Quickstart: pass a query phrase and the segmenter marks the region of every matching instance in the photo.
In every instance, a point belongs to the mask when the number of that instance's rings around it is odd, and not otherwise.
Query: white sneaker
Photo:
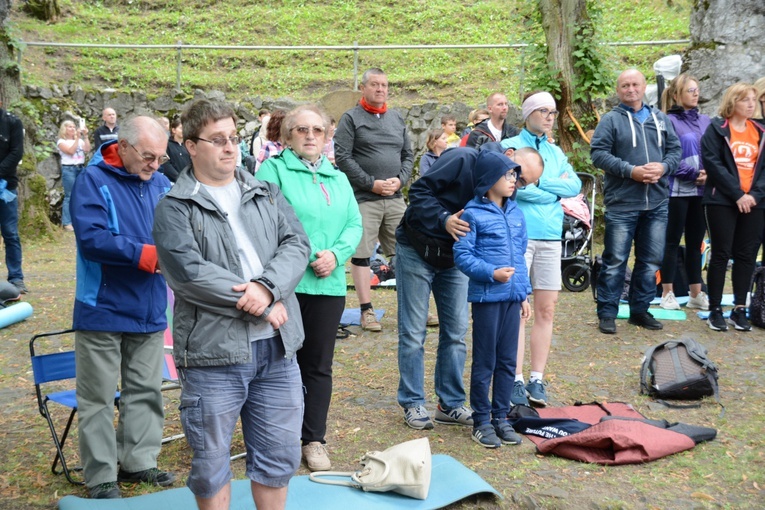
[[[690,297],[687,304],[687,308],[697,309],[705,311],[709,310],[709,303],[707,295],[703,292],[699,292],[699,294],[695,297]]]
[[[310,442],[301,448],[302,454],[307,466],[310,471],[327,471],[331,469],[331,462],[328,456],[327,450],[325,445],[317,441],[318,442]]]
[[[680,306],[675,297],[674,293],[671,291],[661,298],[660,307],[664,309],[671,310],[680,310]]]

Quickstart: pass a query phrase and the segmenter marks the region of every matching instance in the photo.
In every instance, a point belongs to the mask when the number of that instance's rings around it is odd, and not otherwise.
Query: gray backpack
[[[650,348],[646,352],[642,364],[640,374],[641,393],[660,399],[696,400],[706,396],[714,396],[719,404],[718,371],[716,366],[707,356],[707,350],[703,345],[691,338],[682,338],[678,340],[666,341]]]

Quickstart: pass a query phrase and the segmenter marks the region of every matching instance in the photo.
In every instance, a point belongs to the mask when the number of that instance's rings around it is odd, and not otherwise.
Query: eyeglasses
[[[319,136],[323,136],[325,132],[325,128],[322,126],[311,126],[313,127],[305,126],[297,126],[292,128],[292,130],[297,132],[300,136],[307,136],[309,132],[312,132],[314,136],[318,137]]]
[[[687,89],[687,93],[692,94],[692,95],[695,94],[699,93],[699,89],[697,88],[692,87]]]
[[[229,141],[233,146],[237,146],[241,141],[241,137],[234,135],[236,136],[224,137],[217,137],[210,140],[198,137],[193,138],[199,141],[204,141],[210,143],[214,146],[218,148],[224,148]]]
[[[536,110],[540,113],[542,117],[547,119],[548,118],[552,117],[554,118],[558,116],[559,112],[560,111],[554,110],[550,110],[546,108],[543,108]]]
[[[141,159],[144,164],[151,164],[156,161],[161,165],[169,161],[169,157],[166,155],[156,156],[152,154],[145,153],[141,153],[133,144],[128,143],[128,145],[134,149],[139,155]]]
[[[519,173],[518,169],[511,169],[513,170],[508,170],[504,176],[505,180],[513,182],[513,181],[517,181],[519,177]]]

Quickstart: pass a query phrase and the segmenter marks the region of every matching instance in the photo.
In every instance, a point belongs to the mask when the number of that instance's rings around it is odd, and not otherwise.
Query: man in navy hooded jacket
[[[151,117],[136,117],[124,123],[116,141],[102,144],[87,168],[77,179],[70,205],[77,244],[77,283],[73,319],[75,342],[80,457],[91,498],[117,498],[121,496],[117,482],[143,482],[164,486],[174,483],[175,475],[157,470],[157,457],[160,451],[164,416],[161,388],[164,331],[166,327],[167,289],[159,268],[152,232],[155,206],[170,188],[169,180],[156,170],[166,159],[167,137],[163,128]],[[113,426],[114,396],[119,378],[122,385],[117,435]]]
[[[468,324],[467,288],[469,279],[455,267],[451,248],[454,242],[469,231],[468,223],[460,219],[465,205],[473,198],[476,176],[486,171],[494,159],[485,156],[485,151],[502,151],[498,142],[484,144],[481,151],[470,148],[449,149],[436,161],[427,174],[412,184],[409,193],[409,208],[396,232],[397,282],[399,343],[398,358],[400,376],[397,401],[404,409],[405,424],[416,429],[432,429],[434,425],[425,407],[424,372],[424,348],[429,297],[432,290],[437,306],[440,324],[435,373],[435,390],[439,400],[434,421],[444,424],[473,425],[471,411],[465,405],[466,396],[462,377],[466,356],[465,336]],[[515,152],[513,159],[521,168],[521,184],[538,181],[543,169],[543,161],[535,149],[528,148]]]

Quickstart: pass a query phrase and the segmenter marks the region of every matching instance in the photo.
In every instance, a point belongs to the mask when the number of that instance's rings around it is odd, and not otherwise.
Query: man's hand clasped
[[[263,316],[267,309],[273,301],[273,294],[264,286],[257,282],[247,282],[231,287],[235,292],[243,292],[242,297],[238,300],[236,308],[256,316],[261,316],[276,329],[277,329],[288,320],[288,315],[286,309],[281,301],[274,303],[272,308],[268,314]]]

